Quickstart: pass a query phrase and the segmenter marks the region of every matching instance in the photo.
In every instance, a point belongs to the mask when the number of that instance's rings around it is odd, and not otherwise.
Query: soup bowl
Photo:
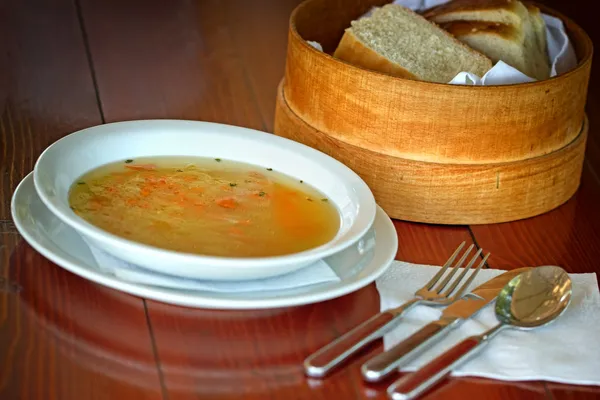
[[[154,271],[188,278],[218,280],[241,280],[267,278],[297,270],[354,245],[359,247],[361,238],[374,223],[376,204],[370,189],[360,177],[340,162],[308,146],[270,134],[250,129],[208,122],[177,120],[144,120],[112,123],[84,129],[66,136],[48,147],[40,156],[34,168],[35,187],[42,201],[58,218],[79,232],[88,243],[123,260]],[[107,164],[128,159],[158,157],[216,158],[244,163],[279,172],[295,179],[302,180],[325,195],[339,212],[340,225],[336,235],[329,241],[316,247],[292,254],[262,257],[228,257],[186,253],[168,250],[134,241],[108,232],[84,220],[70,208],[69,193],[73,184],[85,173]]]

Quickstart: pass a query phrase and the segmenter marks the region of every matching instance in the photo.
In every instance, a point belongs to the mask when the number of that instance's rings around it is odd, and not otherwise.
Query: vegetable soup
[[[90,223],[113,234],[142,243],[174,251],[224,257],[259,257],[285,255],[307,250],[326,243],[336,235],[340,226],[339,211],[327,198],[314,188],[300,180],[296,180],[274,170],[248,164],[219,159],[171,157],[152,157],[108,164],[92,171],[79,178],[70,189],[69,203],[75,213]]]

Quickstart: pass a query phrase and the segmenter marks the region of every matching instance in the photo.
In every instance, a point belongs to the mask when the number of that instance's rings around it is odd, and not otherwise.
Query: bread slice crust
[[[404,78],[443,83],[449,83],[457,73],[464,71],[483,76],[492,66],[492,60],[466,45],[444,30],[415,12],[399,5],[389,4],[383,7],[375,9],[370,16],[352,22],[352,26],[347,28],[335,52],[334,57],[361,67]]]
[[[362,43],[350,30],[346,30],[338,46],[333,55],[337,58],[351,64],[360,66],[364,68],[388,74],[394,76],[407,79],[418,80],[419,78],[403,67],[384,57]]]
[[[518,0],[454,0],[424,12],[424,16],[437,23],[461,41],[491,58],[493,62],[503,61],[529,76],[538,80],[547,79],[550,75],[550,63],[547,50],[545,23],[538,8],[530,5],[526,6]]]

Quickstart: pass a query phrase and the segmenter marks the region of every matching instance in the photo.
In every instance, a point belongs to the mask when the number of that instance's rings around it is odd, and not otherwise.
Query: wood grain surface
[[[59,0],[51,4],[35,0],[7,0],[3,2],[4,30],[1,53],[5,58],[6,67],[2,72],[2,88],[0,116],[0,189],[2,193],[0,201],[0,220],[8,220],[10,216],[10,195],[21,179],[31,170],[37,157],[45,147],[66,134],[101,122],[88,61],[76,9],[72,2]]]
[[[66,399],[89,398],[103,399],[128,398],[162,399],[161,386],[143,304],[140,299],[90,283],[48,262],[14,234],[3,234],[3,243],[7,244],[0,255],[4,267],[0,297],[0,372],[0,399]]]
[[[0,35],[0,129],[0,400],[45,399],[55,400],[103,399],[385,399],[385,385],[363,385],[359,372],[360,363],[383,348],[379,343],[325,381],[305,379],[300,362],[310,353],[379,310],[379,298],[374,284],[338,299],[307,306],[272,310],[236,312],[182,308],[130,296],[86,281],[47,261],[20,238],[10,218],[10,196],[21,178],[30,171],[37,156],[49,143],[75,130],[105,122],[145,118],[185,118],[214,121],[272,131],[276,88],[283,75],[289,15],[298,0],[212,1],[191,2],[183,0],[77,1],[5,0]],[[559,264],[571,272],[598,272],[600,255],[600,179],[599,123],[600,89],[593,69],[588,100],[590,127],[586,160],[580,189],[568,203],[542,216],[512,223],[477,226],[442,226],[394,221],[400,242],[397,258],[414,263],[441,264],[460,241],[466,240],[492,252],[489,267],[509,269],[526,265]],[[462,377],[429,393],[427,399],[590,399],[600,397],[599,388],[539,382],[514,383]],[[556,0],[547,3],[572,17],[588,31],[592,39],[600,37],[600,31],[593,16]]]
[[[586,119],[580,134],[573,142],[561,149],[546,155],[525,160],[503,163],[479,164],[450,164],[425,162],[396,157],[355,146],[321,131],[310,125],[293,111],[285,96],[288,80],[282,80],[277,99],[274,133],[317,149],[335,158],[355,171],[370,187],[377,201],[390,217],[418,222],[446,224],[486,224],[518,220],[542,214],[559,206],[572,197],[579,185],[588,133],[588,124]]]

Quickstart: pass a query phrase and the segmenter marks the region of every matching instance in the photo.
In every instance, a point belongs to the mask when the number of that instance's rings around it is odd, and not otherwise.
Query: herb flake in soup
[[[127,160],[102,166],[78,178],[70,189],[69,202],[75,213],[90,223],[113,234],[142,243],[170,250],[204,255],[234,257],[264,257],[290,254],[314,248],[331,240],[338,232],[340,223],[339,212],[324,195],[309,185],[278,172],[247,164],[218,159],[170,157],[153,157],[143,159]],[[307,199],[321,199],[324,201],[307,201]]]

